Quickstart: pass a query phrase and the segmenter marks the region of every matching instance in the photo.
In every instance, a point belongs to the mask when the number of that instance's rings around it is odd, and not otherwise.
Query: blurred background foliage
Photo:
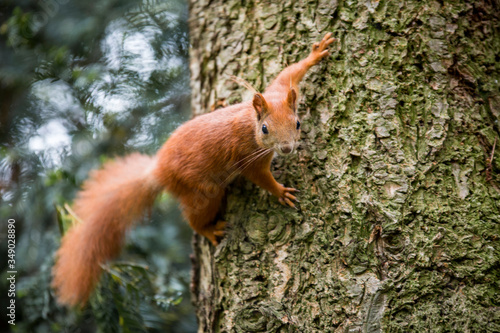
[[[0,0],[0,177],[1,257],[7,259],[7,219],[16,219],[16,263],[17,277],[16,326],[9,326],[5,317],[0,321],[0,331],[35,332],[160,332],[196,332],[196,324],[189,297],[189,260],[191,231],[181,218],[176,201],[165,195],[159,198],[155,208],[142,224],[128,235],[127,246],[119,261],[109,264],[97,291],[85,309],[65,309],[57,305],[50,289],[51,270],[61,234],[57,224],[69,220],[66,206],[70,203],[91,169],[99,167],[106,159],[136,151],[153,154],[178,125],[190,117],[188,52],[187,3],[182,0],[149,1],[145,0]],[[7,305],[7,260],[1,260],[0,305],[4,310]]]

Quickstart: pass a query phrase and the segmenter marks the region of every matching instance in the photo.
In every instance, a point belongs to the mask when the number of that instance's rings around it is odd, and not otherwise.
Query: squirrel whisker
[[[263,156],[268,152],[272,150],[270,149],[263,149],[244,158],[243,160],[248,159],[248,157],[252,157],[251,159],[246,161],[243,165],[239,167],[228,176],[224,182],[225,183],[229,180],[237,173],[241,173],[251,165],[251,163],[255,161],[259,158]],[[241,163],[241,161],[240,161],[234,165]]]
[[[250,91],[255,94],[256,94],[260,93],[247,81],[242,78],[232,75],[227,76],[234,82],[246,88]]]

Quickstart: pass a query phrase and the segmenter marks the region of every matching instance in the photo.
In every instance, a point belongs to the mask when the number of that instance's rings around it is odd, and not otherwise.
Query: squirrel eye
[[[262,126],[262,131],[264,134],[268,134],[269,133],[266,125],[264,123]]]
[[[301,125],[299,121],[297,119],[296,129],[299,130]]]

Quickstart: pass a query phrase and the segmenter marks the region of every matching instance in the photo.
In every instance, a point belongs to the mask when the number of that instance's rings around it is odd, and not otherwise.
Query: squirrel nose
[[[280,147],[282,148],[281,149],[282,153],[287,154],[291,153],[292,151],[292,146],[290,145],[284,145]]]

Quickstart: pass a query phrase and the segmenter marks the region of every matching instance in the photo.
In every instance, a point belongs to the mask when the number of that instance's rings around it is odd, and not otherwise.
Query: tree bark
[[[301,190],[298,211],[280,206],[277,199],[241,179],[229,189],[224,217],[231,225],[223,242],[215,249],[200,236],[194,239],[193,301],[196,306],[200,332],[423,332],[500,332],[499,284],[500,160],[500,92],[499,1],[304,1],[191,1],[190,16],[192,104],[194,115],[250,98],[252,94],[228,80],[228,74],[245,79],[261,92],[285,66],[306,57],[312,44],[330,30],[337,39],[329,57],[307,75],[302,84],[299,112],[303,126],[303,148],[290,159],[276,158],[272,170],[278,182]]]

